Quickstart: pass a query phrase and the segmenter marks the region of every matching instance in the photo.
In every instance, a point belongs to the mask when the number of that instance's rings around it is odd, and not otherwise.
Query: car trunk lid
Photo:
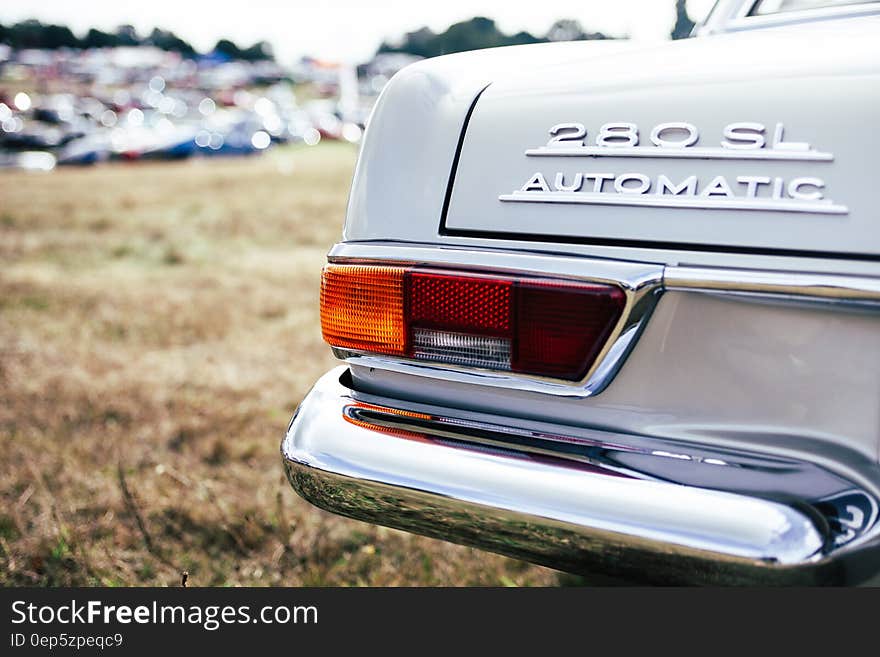
[[[880,235],[873,191],[876,166],[871,155],[880,152],[880,136],[872,127],[880,97],[880,59],[875,34],[880,20],[863,19],[698,39],[645,50],[613,52],[600,60],[573,58],[561,65],[497,78],[481,95],[468,122],[458,159],[441,233],[453,235],[676,248],[880,256]]]

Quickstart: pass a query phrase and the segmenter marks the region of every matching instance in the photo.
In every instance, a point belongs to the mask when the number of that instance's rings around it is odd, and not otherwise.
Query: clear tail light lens
[[[335,347],[435,362],[528,374],[575,381],[584,377],[619,320],[626,298],[618,286],[560,280],[415,268],[329,264],[323,270],[321,290],[321,317],[324,340]]]

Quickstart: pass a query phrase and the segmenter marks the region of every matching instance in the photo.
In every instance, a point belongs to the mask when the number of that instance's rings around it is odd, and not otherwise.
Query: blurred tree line
[[[494,20],[484,17],[476,17],[469,20],[453,24],[442,33],[436,33],[427,27],[407,33],[399,43],[382,42],[378,52],[399,52],[425,57],[429,57],[491,47],[565,41],[594,40],[614,38],[603,33],[586,31],[578,21],[573,19],[558,19],[543,36],[537,36],[525,31],[510,35],[504,33],[497,26]],[[670,33],[672,39],[688,38],[694,25],[687,12],[684,0],[676,0],[676,21]]]
[[[442,33],[436,33],[426,27],[407,33],[399,43],[382,42],[378,52],[400,52],[426,57],[492,47],[564,41],[593,40],[613,38],[601,32],[587,32],[576,19],[558,19],[544,35],[536,36],[524,30],[510,36],[499,29],[494,20],[484,17],[475,17],[469,20],[453,24]],[[0,25],[0,42],[16,48],[56,49],[61,48],[93,48],[148,45],[190,57],[199,55],[192,45],[172,32],[156,28],[148,35],[140,36],[132,25],[122,25],[111,33],[92,28],[82,37],[78,37],[66,26],[47,24],[31,19],[8,26]],[[270,43],[261,41],[243,49],[230,40],[222,38],[216,44],[212,52],[233,60],[275,60]],[[671,32],[671,38],[676,39],[688,37],[694,25],[687,12],[684,0],[676,0],[676,20]]]
[[[568,41],[612,38],[600,32],[586,32],[578,21],[571,19],[557,20],[544,36],[536,36],[526,31],[510,35],[504,33],[497,26],[494,20],[484,17],[476,17],[469,20],[453,24],[442,33],[436,33],[426,27],[407,33],[399,43],[383,42],[379,48],[379,53],[390,52],[406,53],[423,57],[429,57],[491,47],[540,43],[555,41]]]
[[[685,0],[676,0],[676,20],[671,33],[671,38],[675,40],[689,37],[695,25],[694,21],[689,16],[685,4]]]
[[[168,51],[177,52],[186,57],[194,57],[199,54],[192,45],[171,31],[155,28],[148,35],[140,36],[132,25],[122,25],[112,32],[106,32],[92,28],[82,38],[73,33],[67,26],[47,24],[31,19],[7,26],[0,24],[0,43],[16,48],[54,49],[63,48],[83,49],[128,46],[152,46]],[[241,48],[229,39],[220,39],[212,51],[230,59],[254,61],[259,60],[274,60],[271,45],[264,41],[258,42],[247,48]]]

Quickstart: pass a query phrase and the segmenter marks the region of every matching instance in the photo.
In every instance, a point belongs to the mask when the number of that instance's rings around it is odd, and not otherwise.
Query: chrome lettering
[[[550,128],[551,139],[543,146],[526,150],[527,156],[549,156],[586,157],[609,156],[615,157],[728,159],[732,160],[833,161],[833,154],[813,149],[808,142],[786,142],[784,123],[776,123],[770,137],[764,124],[755,122],[735,122],[725,125],[721,131],[721,138],[716,145],[699,145],[701,134],[696,125],[683,121],[669,121],[652,126],[648,145],[639,145],[639,125],[626,122],[612,122],[601,125],[593,146],[587,140],[587,127],[581,123],[559,123]]]
[[[716,176],[700,194],[703,197],[707,197],[720,195],[728,197],[732,197],[734,196],[732,191],[724,176]]]
[[[691,146],[697,142],[699,138],[699,133],[696,127],[692,124],[684,122],[669,122],[659,124],[653,128],[650,137],[651,142],[656,146],[666,148],[683,148]],[[686,133],[684,139],[677,140],[663,139],[663,133],[673,131]]]
[[[674,195],[684,194],[690,196],[695,196],[697,187],[697,177],[694,175],[688,177],[678,185],[674,185],[666,175],[660,174],[657,178],[657,183],[655,193],[661,195],[668,191]]]
[[[621,147],[633,147],[638,145],[639,138],[637,126],[631,123],[610,123],[602,125],[595,141],[597,146],[614,148]]]
[[[727,125],[722,132],[725,138],[720,144],[724,148],[737,150],[754,149],[760,149],[764,147],[766,143],[766,139],[764,135],[765,127],[763,124],[750,122],[738,122]]]
[[[614,188],[618,193],[631,194],[641,194],[645,193],[650,189],[651,183],[650,178],[644,174],[634,173],[625,173],[616,177],[614,184]],[[635,187],[627,187],[626,183],[630,181],[635,181],[639,184]]]
[[[739,183],[746,185],[746,197],[751,198],[757,197],[758,190],[758,186],[764,184],[770,184],[770,178],[765,176],[738,176],[736,180]]]
[[[554,184],[554,189],[558,191],[563,191],[574,192],[578,191],[582,188],[585,174],[579,173],[574,174],[573,181],[570,185],[565,185],[564,180],[564,174],[560,172],[556,174]]]
[[[823,194],[821,190],[824,188],[824,182],[818,178],[812,177],[795,178],[789,181],[787,189],[789,197],[796,199],[817,201],[823,199]],[[807,192],[801,191],[801,188],[806,186],[815,187],[815,191]]]
[[[781,123],[777,123],[775,128],[773,142],[773,149],[784,151],[807,151],[811,150],[810,145],[804,142],[783,142],[784,132],[784,125]]]
[[[549,132],[551,138],[546,145],[550,146],[561,143],[568,145],[583,145],[583,141],[586,136],[586,129],[584,125],[580,123],[560,123],[550,128]]]
[[[615,178],[615,174],[611,173],[584,173],[584,179],[594,179],[593,193],[597,193],[602,192],[603,183],[607,180],[612,180]]]
[[[533,175],[520,190],[526,192],[531,191],[540,191],[549,192],[550,189],[542,173],[539,172]]]

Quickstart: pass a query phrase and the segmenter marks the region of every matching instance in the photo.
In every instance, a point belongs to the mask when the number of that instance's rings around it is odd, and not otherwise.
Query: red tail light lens
[[[327,265],[322,275],[321,312],[323,336],[331,346],[438,362],[523,373],[578,381],[584,377],[620,318],[626,300],[622,290],[616,286],[560,280],[387,267],[352,265]]]
[[[624,305],[624,293],[616,286],[542,281],[527,282],[518,283],[516,303],[517,346],[512,361],[511,370],[565,379],[580,379],[590,367],[619,319]]]

